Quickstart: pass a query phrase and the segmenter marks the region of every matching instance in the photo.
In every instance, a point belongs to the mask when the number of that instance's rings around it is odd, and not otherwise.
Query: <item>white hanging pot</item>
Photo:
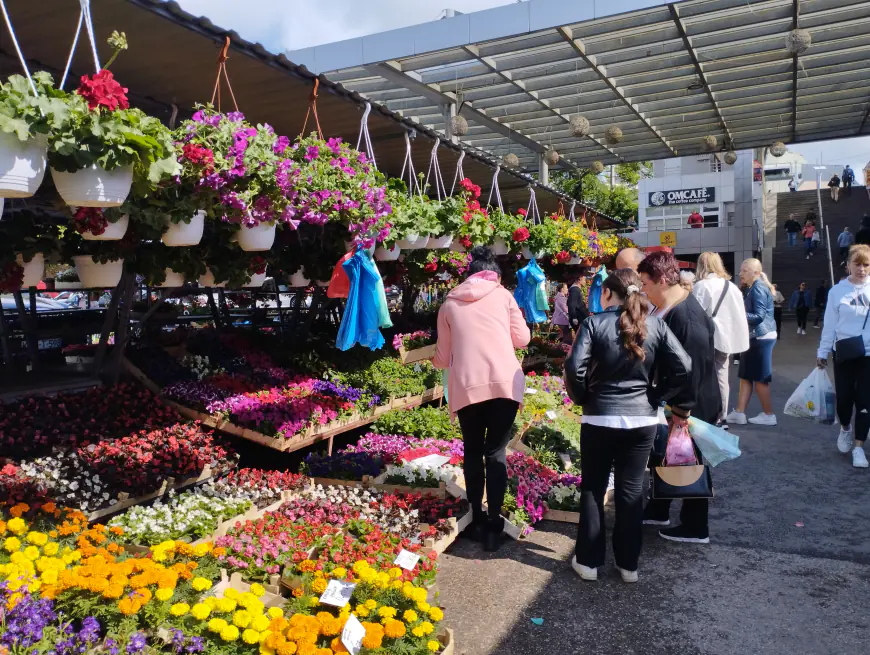
[[[73,256],[75,268],[84,288],[91,289],[102,289],[113,288],[118,285],[123,271],[123,259],[108,262],[103,264],[95,262],[90,255]]]
[[[398,241],[391,249],[387,249],[381,246],[375,250],[374,257],[377,261],[397,261],[401,253],[401,249]]]
[[[576,256],[572,256],[568,261],[567,264],[570,265],[581,265],[583,260],[582,258]]]
[[[125,236],[129,223],[129,216],[125,213],[116,223],[108,223],[103,233],[98,235],[95,235],[89,232],[82,233],[82,239],[90,241],[109,241],[120,240]]]
[[[184,286],[185,280],[184,275],[175,271],[170,268],[165,268],[165,279],[163,283],[157,286],[160,288],[178,288]]]
[[[133,177],[133,170],[132,166],[119,167],[111,171],[107,171],[95,164],[87,168],[81,169],[73,173],[62,172],[52,169],[52,175],[56,188],[66,204],[78,207],[116,207],[121,205],[126,199],[130,191]]]
[[[248,252],[257,252],[270,250],[274,242],[276,233],[276,223],[261,223],[254,227],[241,226],[238,232],[238,242],[242,250]]]
[[[427,246],[428,249],[443,249],[450,248],[454,238],[452,234],[436,237],[430,236]]]
[[[306,287],[310,284],[310,279],[305,276],[304,272],[304,268],[300,268],[298,271],[290,276],[290,287]]]
[[[47,164],[47,138],[42,135],[21,142],[14,134],[0,133],[0,196],[10,198],[21,198],[33,196],[43,180]]]
[[[29,262],[24,262],[23,255],[19,253],[16,257],[16,262],[24,268],[23,279],[21,285],[22,290],[31,287],[36,287],[42,279],[45,267],[44,256],[42,253],[36,253]]]
[[[522,247],[522,254],[524,258],[529,260],[534,259],[541,259],[545,254],[541,252],[533,252],[527,247]]]
[[[498,255],[506,255],[509,253],[509,249],[504,238],[496,237],[493,243],[490,247],[493,254]]]
[[[421,249],[426,247],[430,239],[430,235],[409,234],[403,239],[398,240],[397,243],[400,249],[407,250],[412,250]]]
[[[205,212],[201,210],[195,213],[189,223],[182,222],[176,223],[170,223],[168,228],[162,237],[163,244],[169,247],[175,247],[194,246],[200,243],[203,233],[204,228]]]
[[[227,282],[225,281],[219,284],[216,283],[215,278],[211,270],[207,269],[205,274],[201,275],[198,279],[198,284],[200,287],[204,287],[208,288],[213,287],[218,288],[222,288],[226,286]]]
[[[247,283],[243,285],[243,288],[257,288],[262,287],[267,278],[266,273],[255,273],[251,275],[251,280]]]
[[[331,281],[329,280],[316,280],[315,282],[318,287],[327,287],[330,285]]]

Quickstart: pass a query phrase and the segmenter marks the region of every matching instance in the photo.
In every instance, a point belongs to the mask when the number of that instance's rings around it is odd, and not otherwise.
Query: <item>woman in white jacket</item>
[[[749,329],[742,295],[738,287],[730,282],[731,276],[726,272],[720,254],[713,252],[705,252],[700,255],[697,262],[696,281],[692,292],[700,304],[715,323],[714,343],[716,351],[715,364],[721,397],[722,407],[717,423],[726,429],[725,417],[728,413],[729,389],[729,367],[730,355],[745,352],[749,347]]]
[[[830,290],[824,317],[824,325],[817,354],[817,365],[822,369],[826,368],[829,355],[834,352],[834,375],[836,391],[836,411],[841,427],[837,444],[841,453],[846,454],[851,450],[853,467],[868,468],[868,462],[863,447],[870,428],[870,334],[867,323],[870,312],[870,245],[854,245],[849,249],[848,268],[849,275]],[[854,410],[855,414],[854,433],[852,427],[852,416]],[[851,342],[844,341],[851,338]]]

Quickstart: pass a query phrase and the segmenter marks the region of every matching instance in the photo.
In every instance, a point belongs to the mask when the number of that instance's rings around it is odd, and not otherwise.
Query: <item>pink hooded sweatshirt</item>
[[[495,398],[510,398],[522,404],[525,387],[524,374],[513,349],[525,347],[529,343],[530,333],[520,310],[511,293],[499,284],[497,273],[485,271],[473,275],[450,292],[438,315],[438,340],[433,364],[440,369],[449,369],[448,382],[449,411],[454,414],[466,406]]]

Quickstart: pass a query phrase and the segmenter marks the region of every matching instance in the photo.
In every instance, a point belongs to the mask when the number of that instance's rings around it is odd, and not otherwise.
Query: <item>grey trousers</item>
[[[717,376],[722,405],[718,421],[723,421],[728,413],[728,405],[730,388],[729,385],[729,372],[730,354],[715,350],[715,368]]]

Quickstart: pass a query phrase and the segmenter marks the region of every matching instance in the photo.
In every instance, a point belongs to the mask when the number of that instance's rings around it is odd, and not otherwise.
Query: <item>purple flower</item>
[[[277,138],[276,142],[273,146],[273,152],[279,155],[283,155],[286,150],[290,144],[290,139],[287,137],[282,135]]]
[[[130,638],[126,647],[126,651],[127,655],[135,655],[143,651],[146,645],[146,638],[144,634],[140,632],[135,632]]]
[[[239,112],[229,112],[226,116],[229,121],[238,123],[239,122],[243,122],[245,118],[243,113]]]
[[[309,162],[314,160],[318,158],[320,153],[318,146],[308,146],[306,152],[304,159]]]

